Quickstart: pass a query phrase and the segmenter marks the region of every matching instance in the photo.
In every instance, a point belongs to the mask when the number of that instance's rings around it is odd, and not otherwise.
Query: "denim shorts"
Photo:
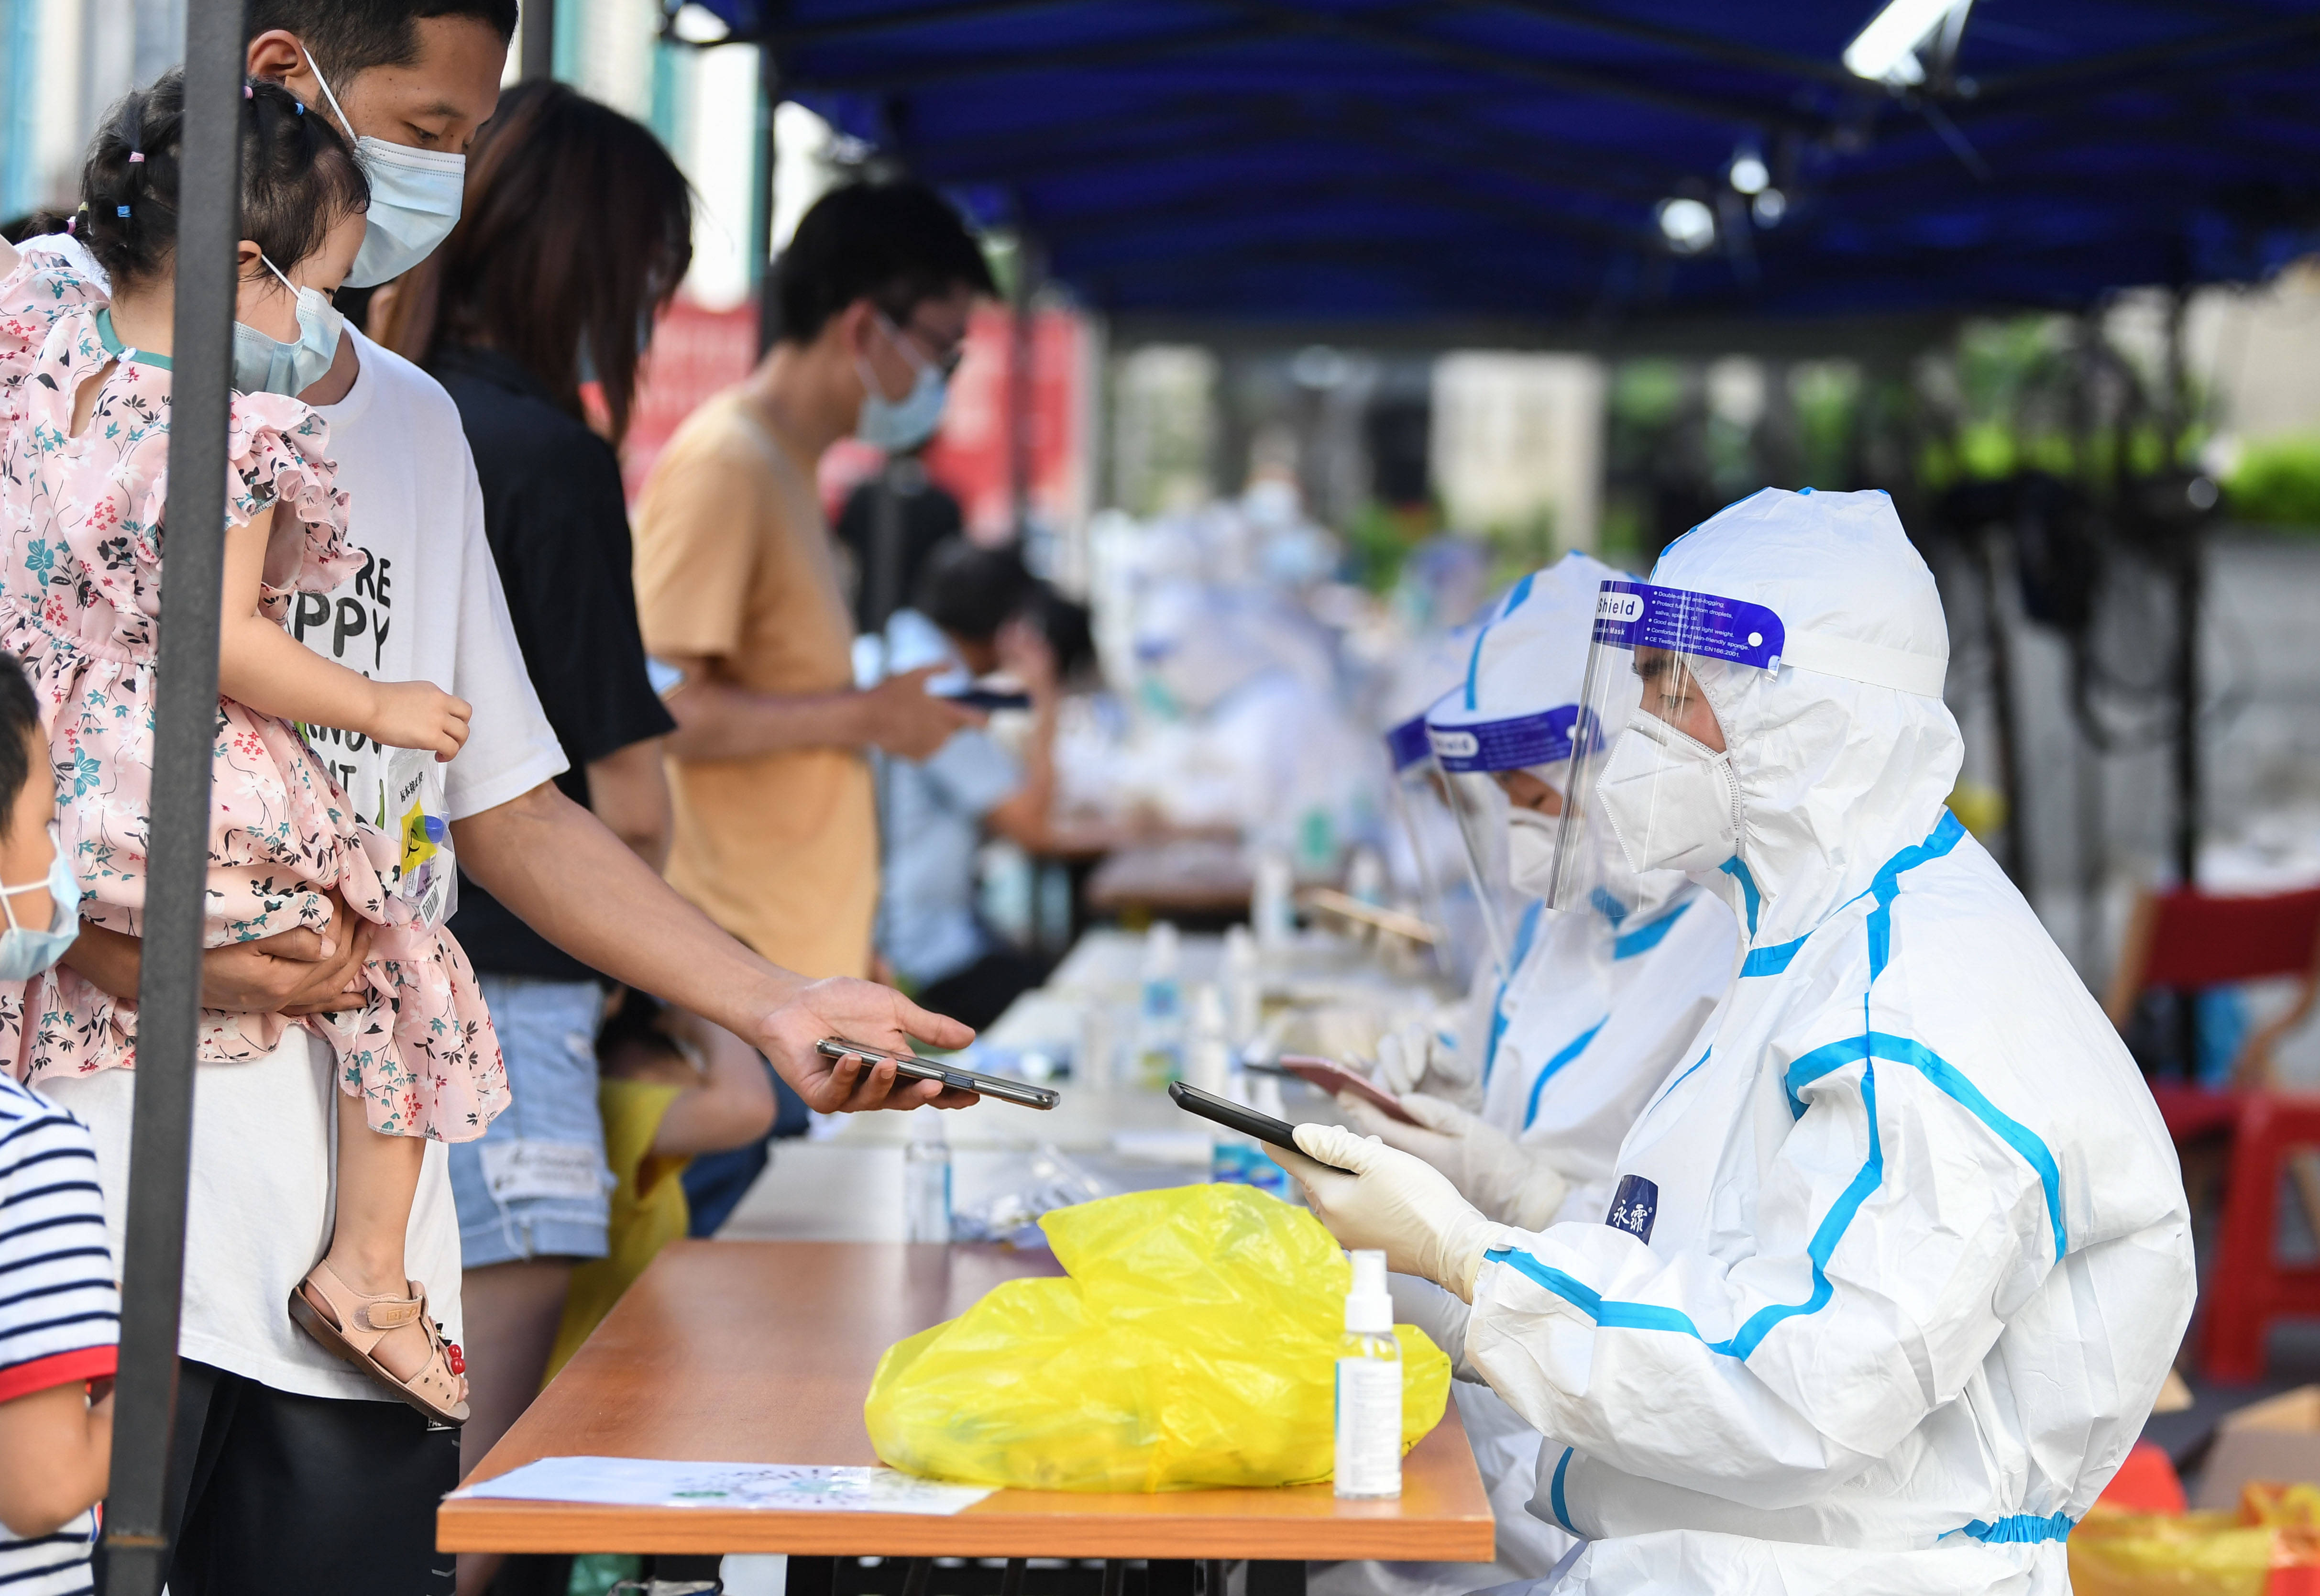
[[[538,1257],[599,1258],[606,1256],[610,1192],[614,1183],[608,1168],[598,1099],[594,1042],[603,995],[596,983],[481,975],[480,984],[504,1060],[511,1102],[479,1139],[450,1146],[449,1169],[461,1234],[462,1268],[470,1269]]]

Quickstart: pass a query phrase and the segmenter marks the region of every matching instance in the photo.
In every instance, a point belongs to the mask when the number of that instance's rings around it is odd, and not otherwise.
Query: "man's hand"
[[[983,725],[985,715],[928,694],[925,684],[931,676],[956,668],[938,663],[889,677],[861,694],[866,740],[892,756],[918,761],[933,756],[958,730]]]
[[[1428,1278],[1468,1302],[1486,1250],[1501,1229],[1464,1201],[1447,1178],[1417,1157],[1336,1126],[1305,1123],[1295,1128],[1300,1153],[1268,1147],[1266,1155],[1300,1182],[1312,1211],[1338,1241],[1347,1247],[1384,1250],[1390,1271]]]
[[[368,999],[362,969],[371,949],[374,927],[349,911],[334,893],[331,894],[332,917],[322,932],[299,927],[262,939],[209,949],[203,954],[202,1006],[239,1012],[278,1012],[293,1016],[344,1011],[362,1006]],[[63,962],[118,1002],[135,1005],[141,968],[140,939],[86,922]]]
[[[921,1009],[893,989],[855,978],[835,978],[811,983],[766,1016],[751,1039],[812,1109],[820,1112],[965,1107],[979,1102],[979,1095],[929,1082],[899,1082],[891,1061],[870,1066],[857,1056],[832,1060],[818,1053],[815,1044],[826,1038],[838,1038],[898,1054],[913,1054],[913,1038],[947,1051],[965,1047],[975,1033],[959,1022]]]

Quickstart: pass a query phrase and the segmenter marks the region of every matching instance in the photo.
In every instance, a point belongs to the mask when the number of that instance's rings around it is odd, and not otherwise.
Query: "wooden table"
[[[665,1251],[559,1375],[470,1476],[487,1480],[542,1456],[589,1455],[704,1461],[854,1465],[876,1464],[861,1413],[876,1360],[893,1342],[962,1311],[1006,1278],[1056,1271],[1048,1255],[895,1243],[677,1242]],[[1001,1491],[955,1516],[633,1508],[490,1500],[447,1500],[439,1512],[440,1550],[680,1554],[791,1553],[803,1558],[835,1555],[1299,1560],[1364,1558],[1487,1562],[1493,1555],[1493,1519],[1454,1403],[1439,1426],[1405,1457],[1403,1496],[1391,1502],[1339,1502],[1328,1486],[1120,1494]]]

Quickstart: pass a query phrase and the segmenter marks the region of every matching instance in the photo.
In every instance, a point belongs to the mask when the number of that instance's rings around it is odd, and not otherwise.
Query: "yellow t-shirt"
[[[600,1082],[599,1097],[609,1165],[618,1181],[611,1199],[608,1254],[575,1268],[544,1381],[553,1378],[665,1245],[687,1234],[689,1213],[680,1176],[690,1157],[652,1156],[650,1150],[669,1105],[688,1088],[658,1083],[608,1079]]]
[[[708,401],[685,422],[657,461],[634,511],[635,585],[645,647],[654,656],[706,657],[720,678],[751,692],[784,695],[835,693],[852,687],[852,624],[809,459],[785,445],[757,409],[734,389]],[[866,975],[879,878],[872,771],[858,750],[804,749],[730,759],[668,759],[675,826],[666,876],[674,886],[726,929],[775,963],[812,977]]]

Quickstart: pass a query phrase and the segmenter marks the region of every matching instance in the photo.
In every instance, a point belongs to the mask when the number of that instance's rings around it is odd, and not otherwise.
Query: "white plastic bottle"
[[[912,1242],[949,1243],[952,1232],[952,1159],[940,1110],[919,1109],[911,1114],[911,1136],[904,1151],[904,1204],[905,1240]]]
[[[1225,1003],[1216,984],[1201,983],[1194,988],[1183,1077],[1189,1084],[1213,1094],[1228,1095],[1235,1053],[1228,1038]]]
[[[1386,1282],[1386,1256],[1382,1251],[1355,1250],[1352,1255],[1353,1283],[1345,1303],[1345,1328],[1336,1367],[1334,1490],[1339,1498],[1394,1498],[1400,1494],[1402,1376],[1399,1344],[1392,1328],[1393,1310]]]
[[[1157,1087],[1182,1077],[1184,1022],[1178,970],[1180,947],[1177,927],[1165,920],[1154,923],[1147,932],[1144,952],[1137,1047],[1138,1071],[1146,1084]]]

